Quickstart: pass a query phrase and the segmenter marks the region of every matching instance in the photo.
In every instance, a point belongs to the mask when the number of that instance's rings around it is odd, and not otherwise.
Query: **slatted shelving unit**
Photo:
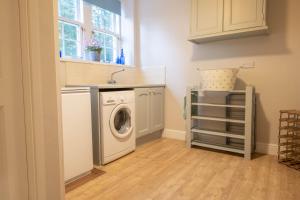
[[[196,146],[243,154],[246,159],[251,159],[251,155],[255,148],[255,136],[254,132],[255,112],[255,94],[253,86],[247,86],[244,90],[222,91],[202,91],[198,89],[187,88],[187,117],[186,121],[187,134],[186,139],[188,147]]]

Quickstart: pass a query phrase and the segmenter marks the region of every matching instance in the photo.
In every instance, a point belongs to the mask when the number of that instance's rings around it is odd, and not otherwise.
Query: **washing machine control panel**
[[[102,99],[102,104],[105,105],[112,105],[117,103],[117,101],[116,97],[112,96],[104,96]]]
[[[125,103],[134,102],[134,93],[131,91],[124,91],[122,92],[105,92],[101,93],[101,101],[102,105],[108,105],[121,104]]]

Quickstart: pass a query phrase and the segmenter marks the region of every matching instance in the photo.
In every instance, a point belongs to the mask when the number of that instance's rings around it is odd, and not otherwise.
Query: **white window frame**
[[[120,52],[120,41],[117,37],[116,40],[117,40],[116,47],[114,46],[114,42],[113,40],[113,45],[112,49],[111,47],[106,47],[106,44],[104,40],[104,46],[102,47],[104,51],[103,51],[105,59],[104,63],[109,63],[105,61],[107,61],[106,54],[105,54],[107,49],[109,49],[113,50],[113,58],[112,63],[115,63],[116,57],[118,56],[118,52]],[[97,31],[93,31],[92,35],[93,34],[98,33],[106,35],[110,35],[110,36],[114,37],[113,35],[107,34],[104,32]]]
[[[116,26],[116,23],[115,23],[114,23],[114,30],[118,30],[119,32],[119,34],[118,34],[115,32],[110,31],[96,27],[93,27],[92,22],[92,18],[90,22],[91,23],[92,31],[95,31],[103,33],[114,36],[115,37],[119,40],[121,40],[121,22],[119,23],[119,27]],[[117,20],[115,14],[114,16],[114,20],[113,18],[114,22],[115,22],[118,21]],[[90,10],[92,16],[92,11],[90,8]]]
[[[117,39],[117,47],[115,48],[113,48],[114,53],[112,63],[115,63],[116,58],[121,50],[122,39],[121,30],[121,16],[119,20],[119,25],[120,26],[116,27],[117,23],[114,23],[114,30],[116,30],[120,33],[118,34],[114,32],[99,28],[94,27],[92,21],[92,7],[90,4],[86,3],[85,2],[83,6],[84,12],[85,23],[83,24],[84,28],[83,27],[84,32],[84,36],[85,40],[87,40],[91,39],[94,32],[103,33],[109,35],[111,35]],[[115,15],[113,20],[116,22],[117,20]],[[104,63],[106,63],[106,58],[105,61]],[[105,57],[107,56],[105,55],[104,55]]]
[[[69,23],[67,24],[75,25],[79,27],[77,34],[79,37],[77,38],[77,42],[79,45],[77,48],[77,58],[82,58],[83,56],[83,24],[84,20],[83,15],[83,1],[81,0],[75,0],[77,1],[76,18],[75,20],[70,19],[63,17],[58,16],[58,21],[60,21],[64,23]],[[64,36],[64,30],[62,30],[62,37],[59,39],[64,40],[63,34]],[[65,48],[63,44],[63,54],[64,52],[64,48]],[[65,57],[65,55],[62,56]],[[59,7],[58,10],[59,12]]]
[[[85,51],[87,42],[91,39],[93,32],[98,32],[106,34],[111,35],[116,38],[117,42],[116,47],[114,45],[113,50],[113,57],[112,64],[116,63],[115,62],[116,57],[119,56],[121,49],[123,45],[122,26],[123,20],[124,20],[122,16],[120,16],[119,21],[119,23],[118,23],[114,23],[116,32],[105,30],[98,28],[94,28],[92,22],[92,6],[82,0],[77,0],[77,10],[76,17],[79,18],[75,20],[71,20],[63,17],[58,17],[58,20],[62,22],[77,25],[79,28],[80,34],[79,32],[78,53],[76,59],[79,59],[86,60],[85,55]],[[127,56],[127,58],[132,57],[131,52],[128,53],[124,50]],[[134,45],[130,45],[131,50],[129,51],[132,51]],[[68,57],[63,55],[62,59],[63,58],[64,58],[68,59]],[[129,59],[132,61],[129,63],[132,63],[133,59]],[[115,22],[118,20],[114,19]],[[74,58],[69,58],[69,59],[73,59]]]

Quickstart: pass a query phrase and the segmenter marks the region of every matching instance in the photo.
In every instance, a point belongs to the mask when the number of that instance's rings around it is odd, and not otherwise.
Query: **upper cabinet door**
[[[224,31],[229,31],[249,28],[260,27],[265,25],[265,0],[224,0]]]
[[[191,36],[198,36],[212,34],[222,32],[223,26],[223,0],[192,0],[191,21],[190,28]]]

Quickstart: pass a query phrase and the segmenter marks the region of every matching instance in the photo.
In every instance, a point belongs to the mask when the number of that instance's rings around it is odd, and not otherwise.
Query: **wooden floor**
[[[187,149],[183,142],[169,139],[162,139],[146,144],[140,147],[133,153],[104,167],[105,174],[71,192],[66,195],[66,200],[104,200],[108,199],[117,200],[151,200],[202,199],[206,200],[215,199],[241,200],[245,199],[262,200],[300,200],[300,172],[282,165],[278,164],[274,156],[257,156],[257,158],[251,161],[244,160],[242,157],[217,152],[213,152],[201,149]]]

